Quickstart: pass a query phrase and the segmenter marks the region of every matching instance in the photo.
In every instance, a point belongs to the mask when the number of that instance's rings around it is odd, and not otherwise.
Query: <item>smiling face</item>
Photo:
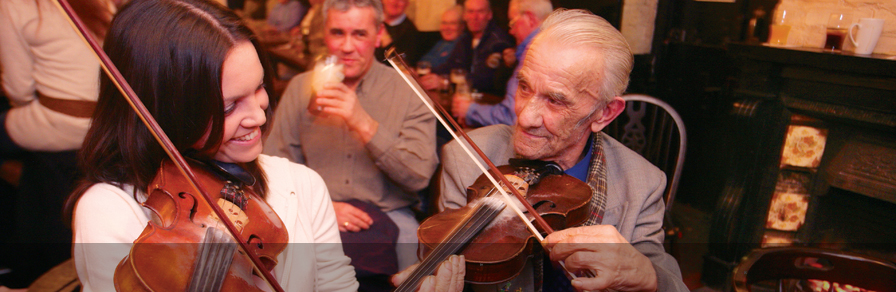
[[[328,10],[325,27],[325,42],[330,53],[337,56],[340,62],[344,64],[344,73],[346,84],[356,82],[367,72],[374,62],[374,51],[378,45],[379,34],[382,30],[382,25],[376,22],[374,9],[370,7],[352,7],[347,11],[343,12],[333,9]]]
[[[444,40],[451,41],[455,40],[461,33],[463,29],[463,23],[460,15],[456,9],[448,9],[442,16],[439,28],[441,35]]]
[[[264,71],[258,55],[253,45],[247,41],[243,41],[234,46],[230,51],[224,62],[222,72],[222,87],[224,110],[224,128],[222,144],[214,156],[217,161],[233,163],[248,162],[255,160],[262,151],[262,138],[261,127],[266,121],[265,110],[269,104],[268,96],[263,86]]]
[[[533,43],[527,53],[522,67],[519,72],[519,83],[515,101],[515,109],[518,119],[512,136],[516,152],[524,158],[558,162],[566,170],[579,161],[583,150],[592,131],[599,131],[604,125],[605,102],[600,102],[597,97],[597,82],[585,82],[590,74],[583,72],[582,68],[601,68],[600,56],[595,56],[595,53],[569,46]]]

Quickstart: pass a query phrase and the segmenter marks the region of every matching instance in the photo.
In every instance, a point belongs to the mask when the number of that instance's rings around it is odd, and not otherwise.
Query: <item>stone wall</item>
[[[651,48],[654,31],[654,26],[658,2],[658,0],[625,0],[623,7],[623,13],[620,30],[628,42],[634,54],[650,54]]]
[[[799,18],[792,27],[786,44],[808,47],[823,47],[825,40],[825,28],[829,15],[834,12],[851,13],[853,24],[861,18],[881,18],[885,21],[883,31],[873,53],[896,55],[896,1],[890,0],[782,0],[776,9],[784,8],[796,11]],[[851,51],[854,47],[847,38],[844,45],[844,50]]]

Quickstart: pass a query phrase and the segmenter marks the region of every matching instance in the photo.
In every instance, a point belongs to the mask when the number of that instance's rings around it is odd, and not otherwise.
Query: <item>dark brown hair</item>
[[[222,67],[228,53],[239,41],[250,41],[264,61],[265,56],[254,34],[233,12],[217,3],[204,0],[132,0],[115,17],[104,44],[104,50],[181,153],[194,153],[193,157],[210,159],[220,147],[223,136],[224,111],[222,89]],[[134,186],[135,190],[145,191],[167,156],[115,86],[104,74],[101,78],[100,94],[92,123],[79,154],[79,165],[84,176],[66,204],[67,215],[71,215],[76,202],[92,184],[107,183],[119,186],[127,184]],[[266,177],[257,160],[240,165],[256,177],[255,192],[264,197],[267,191]],[[263,61],[266,91],[271,92],[270,67]],[[208,139],[198,150],[194,148],[208,131]],[[273,99],[265,114],[270,117],[275,105]],[[268,125],[262,125],[262,132],[267,133]]]

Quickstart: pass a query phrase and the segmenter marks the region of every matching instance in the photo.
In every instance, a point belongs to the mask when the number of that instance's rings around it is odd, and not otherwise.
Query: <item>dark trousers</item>
[[[52,152],[31,152],[21,148],[11,141],[3,126],[0,135],[0,162],[13,159],[22,161],[22,173],[17,188],[5,182],[0,185],[0,199],[4,215],[0,217],[3,234],[0,241],[0,265],[12,269],[11,273],[0,276],[0,284],[15,288],[26,287],[38,277],[54,266],[70,258],[72,235],[71,230],[63,218],[63,208],[65,200],[72,191],[77,171],[76,151]],[[5,125],[6,111],[0,114],[0,119]]]

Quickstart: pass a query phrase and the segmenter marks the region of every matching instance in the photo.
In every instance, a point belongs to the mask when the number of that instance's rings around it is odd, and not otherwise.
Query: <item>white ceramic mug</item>
[[[870,18],[861,18],[858,23],[852,24],[849,29],[849,37],[851,41],[855,46],[855,54],[867,55],[872,53],[876,45],[881,34],[884,22],[884,19]],[[859,30],[855,37],[853,30],[857,26]]]

